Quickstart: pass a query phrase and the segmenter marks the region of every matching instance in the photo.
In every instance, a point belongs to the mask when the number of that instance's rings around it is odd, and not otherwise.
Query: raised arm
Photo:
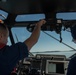
[[[41,21],[37,22],[34,30],[31,35],[28,39],[23,42],[27,45],[29,51],[35,44],[36,44],[40,35],[41,26],[47,22],[44,20],[39,20]]]

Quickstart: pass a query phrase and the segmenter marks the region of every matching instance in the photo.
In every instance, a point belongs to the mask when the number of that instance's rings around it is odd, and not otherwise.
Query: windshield
[[[41,31],[40,37],[36,45],[32,47],[33,48],[29,51],[32,52],[34,54],[41,54],[39,53],[44,54],[51,54],[62,55],[66,55],[67,58],[74,54],[75,52],[76,51],[72,51],[70,50],[74,50],[69,47],[63,44],[58,41],[47,35]],[[18,27],[14,28],[16,27],[12,28],[13,35],[15,42],[15,43],[20,42],[22,42],[28,38],[31,34],[29,31],[27,31],[26,27],[20,27],[16,28]],[[62,41],[73,48],[76,49],[76,45],[72,42],[72,38],[70,32],[64,31],[62,31]],[[54,37],[60,40],[59,35],[59,34],[54,33],[56,32],[47,31],[47,33],[48,33]],[[71,52],[68,52],[69,51]]]
[[[76,43],[75,45],[72,41],[72,37],[70,32],[66,31],[61,30],[63,31],[61,33],[62,38],[62,42],[66,44],[66,45],[63,44],[59,42],[60,41],[60,36],[59,34],[58,34],[54,31],[50,32],[52,31],[46,31],[49,35],[48,35],[41,31],[40,37],[36,45],[32,47],[32,50],[31,48],[30,52],[35,53],[46,53],[44,54],[48,53],[51,53],[52,52],[57,54],[57,52],[62,51],[70,51],[74,49],[76,49]],[[21,42],[22,42],[28,38],[31,34],[27,29],[26,27],[14,27],[10,30],[12,30],[12,32],[14,39],[15,43],[20,41]],[[20,15],[16,17],[15,21],[19,22],[20,21],[32,21],[36,20],[37,21],[41,19],[45,19],[45,15],[43,14],[36,14],[32,15],[28,15],[27,16],[25,15],[20,16],[22,15]],[[69,20],[67,19],[72,20],[70,19],[74,20],[75,19],[76,21],[76,13],[60,13],[56,14],[57,18],[65,20]],[[7,17],[8,15],[6,12],[0,11],[0,14],[2,14]],[[8,45],[11,45],[10,39],[8,37]],[[50,35],[54,37],[54,38],[50,37],[49,34]],[[57,39],[54,39],[55,37]],[[33,16],[33,20],[32,18]],[[1,19],[3,19],[2,17]],[[58,42],[57,40],[58,40],[59,40]],[[69,46],[66,46],[67,45]]]
[[[40,36],[40,37],[36,45],[32,47],[33,48],[29,51],[35,54],[41,54],[39,53],[44,54],[56,54],[60,55],[58,54],[62,55],[66,55],[67,58],[71,56],[71,55],[75,53],[74,50],[75,52],[76,46],[74,42],[72,42],[72,37],[70,32],[66,31],[61,30],[63,31],[61,33],[62,41],[63,43],[58,42],[60,41],[60,35],[58,34],[54,31],[50,32],[52,31],[45,31],[50,35],[45,34],[42,30]],[[22,42],[28,38],[31,34],[29,31],[28,32],[26,27],[20,27],[16,28],[18,27],[14,28],[16,27],[12,28],[13,36],[14,36],[15,42],[21,41]],[[76,13],[59,13],[55,16],[57,16],[57,18],[67,20],[72,20],[76,19],[75,17]],[[22,18],[23,20],[22,21],[26,20],[25,21],[27,20],[24,16],[20,16],[24,18]],[[41,14],[39,18],[39,15],[36,20],[39,20],[41,16]],[[33,19],[29,17],[28,16],[28,21]],[[20,19],[17,20],[17,19],[19,16],[16,18],[16,21],[20,21]],[[42,18],[45,18],[43,14],[42,13]],[[52,37],[50,37],[51,34]],[[72,50],[74,52],[71,52]],[[68,52],[69,50],[70,52]],[[55,38],[52,38],[53,37]]]
[[[52,51],[69,51],[75,49],[76,49],[76,46],[74,42],[72,42],[72,37],[70,32],[66,31],[61,30],[63,31],[61,33],[62,41],[63,43],[58,42],[60,41],[60,35],[58,34],[54,31],[50,32],[52,31],[45,31],[50,35],[54,37],[54,38],[53,38],[49,36],[43,32],[41,30],[41,34],[38,42],[31,50],[31,52],[37,52]],[[18,27],[14,28],[16,27],[12,28],[13,36],[16,37],[15,40],[15,42],[19,41],[23,41],[22,42],[30,36],[31,34],[28,30],[27,32],[27,28],[25,27],[16,28]],[[43,14],[35,14],[33,15],[27,15],[27,18],[25,17],[26,15],[24,15],[20,16],[22,15],[17,16],[16,21],[20,21],[21,18],[23,22],[24,21],[27,21],[28,18],[28,21],[33,19],[32,18],[32,17],[36,19],[37,20],[39,20],[41,17],[41,19],[45,18],[45,15]],[[72,20],[76,19],[75,17],[76,13],[57,13],[56,16],[57,18],[67,20]],[[55,37],[57,39],[54,39]],[[17,39],[18,37],[18,41]],[[69,46],[66,46],[67,45]]]
[[[31,52],[38,52],[51,51],[68,51],[73,50],[71,48],[63,44],[58,41],[47,35],[43,32],[41,31],[40,37],[38,42],[37,43],[31,50]],[[27,31],[26,27],[20,27],[16,28],[18,27],[14,28],[16,27],[12,28],[13,35],[14,37],[15,43],[19,41],[23,42],[25,40],[31,35],[31,32]],[[62,31],[62,41],[68,45],[76,49],[76,45],[72,42],[72,38],[70,32],[64,31]],[[54,32],[48,31],[47,32],[47,33],[60,40],[60,35],[59,34],[55,34],[57,33],[53,31]],[[69,37],[68,38],[68,36],[69,36]]]

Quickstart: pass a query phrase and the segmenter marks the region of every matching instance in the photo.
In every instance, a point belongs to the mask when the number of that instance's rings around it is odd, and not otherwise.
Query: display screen
[[[52,73],[50,72],[55,73],[56,73],[56,64],[54,63],[49,63],[48,68],[48,73]]]
[[[47,61],[46,69],[46,73],[51,74],[65,74],[64,69],[64,63],[62,62],[57,62],[51,61]]]

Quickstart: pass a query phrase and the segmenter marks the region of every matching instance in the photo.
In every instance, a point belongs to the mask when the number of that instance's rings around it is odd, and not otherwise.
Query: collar
[[[0,49],[2,49],[5,45],[6,44],[0,44]]]

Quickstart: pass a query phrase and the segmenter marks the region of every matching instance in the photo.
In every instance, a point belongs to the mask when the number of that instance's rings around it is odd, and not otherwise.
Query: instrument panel
[[[48,55],[42,54],[38,54],[34,57],[29,57],[23,60],[25,61],[22,62],[23,68],[22,66],[20,70],[20,67],[18,71],[20,72],[20,75],[66,75],[67,71],[67,69],[69,61],[66,61],[66,57],[63,55]]]

